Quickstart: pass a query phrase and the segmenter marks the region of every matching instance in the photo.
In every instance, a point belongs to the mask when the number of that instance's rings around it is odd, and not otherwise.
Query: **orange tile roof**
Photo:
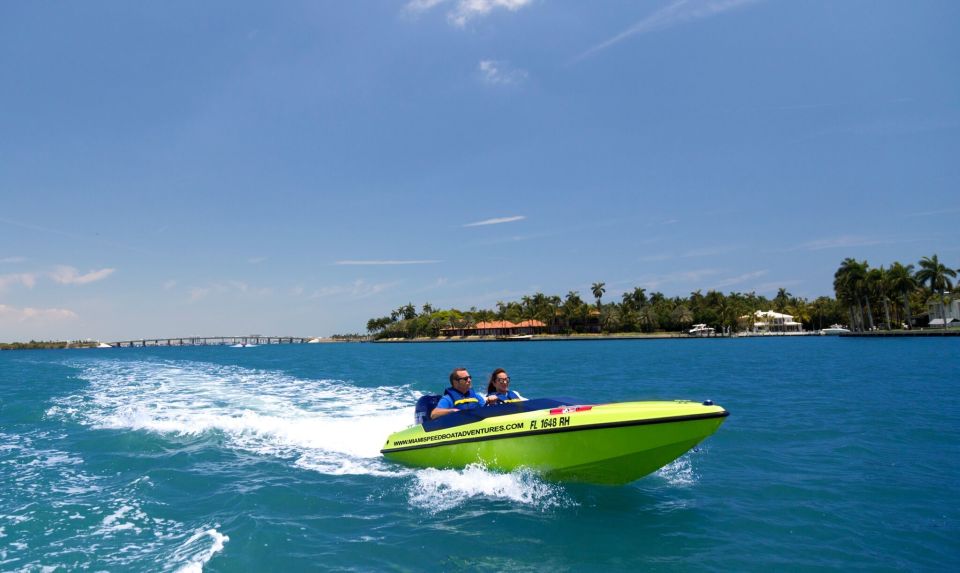
[[[476,324],[475,328],[480,329],[505,329],[525,327],[545,327],[544,323],[538,320],[526,320],[519,323],[515,323],[508,321],[484,321]]]

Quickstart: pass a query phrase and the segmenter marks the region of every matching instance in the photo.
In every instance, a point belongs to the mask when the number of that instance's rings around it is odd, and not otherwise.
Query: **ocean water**
[[[363,344],[0,352],[0,570],[5,571],[421,571],[596,571],[952,570],[960,557],[960,339],[800,338],[376,345]],[[412,470],[384,461],[378,454],[387,434],[410,424],[416,396],[441,391],[453,366],[467,366],[480,384],[493,367],[507,367],[515,388],[529,397],[563,395],[593,402],[645,399],[713,399],[732,413],[720,430],[696,449],[655,474],[621,487],[549,483],[525,472],[498,474],[477,466],[461,470]]]

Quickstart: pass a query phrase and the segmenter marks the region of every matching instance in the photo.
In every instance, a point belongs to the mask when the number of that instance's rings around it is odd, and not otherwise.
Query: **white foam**
[[[545,482],[532,472],[521,470],[508,473],[491,472],[479,464],[472,464],[461,470],[450,470],[428,469],[417,471],[408,492],[410,504],[433,513],[450,510],[478,499],[495,500],[504,500],[541,510],[553,507],[575,505],[566,496],[562,486]]]
[[[292,459],[297,466],[331,474],[404,475],[408,473],[382,461],[379,452],[387,435],[411,423],[412,410],[417,394],[406,387],[361,388],[346,381],[301,379],[274,372],[192,362],[154,361],[128,362],[100,360],[79,363],[80,376],[91,383],[82,393],[59,400],[46,412],[49,417],[74,419],[97,428],[143,431],[171,437],[222,434],[228,446],[260,454]]]
[[[225,543],[229,541],[229,537],[220,533],[215,527],[194,533],[190,538],[174,551],[172,562],[177,563],[186,562],[177,569],[177,573],[201,573],[204,565],[212,559],[214,555],[223,550]],[[205,547],[202,542],[208,536],[212,541]]]
[[[694,485],[700,477],[694,472],[692,464],[688,454],[677,459],[658,470],[655,475],[663,479],[673,486],[682,487],[688,487]]]

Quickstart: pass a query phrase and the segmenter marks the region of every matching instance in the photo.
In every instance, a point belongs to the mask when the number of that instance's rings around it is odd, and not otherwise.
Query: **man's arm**
[[[458,410],[455,408],[442,408],[438,407],[434,408],[430,415],[431,419],[435,419],[441,416],[452,413]]]

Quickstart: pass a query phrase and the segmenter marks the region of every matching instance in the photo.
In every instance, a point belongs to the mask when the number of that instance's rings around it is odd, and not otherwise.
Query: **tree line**
[[[753,292],[694,291],[688,296],[667,296],[660,292],[638,287],[623,293],[619,301],[604,301],[606,286],[604,282],[593,283],[590,290],[594,301],[584,300],[578,291],[569,291],[563,297],[539,292],[522,297],[517,301],[498,301],[493,309],[472,307],[467,310],[435,308],[427,302],[418,308],[411,303],[398,307],[388,315],[367,320],[367,331],[375,338],[438,337],[443,329],[466,329],[485,321],[507,320],[516,323],[526,320],[540,320],[551,334],[599,333],[644,333],[684,331],[694,324],[705,324],[721,332],[731,333],[752,328],[755,312],[771,310],[791,315],[808,330],[816,330],[837,323],[847,323],[855,330],[872,329],[882,325],[889,329],[912,325],[916,318],[925,316],[928,299],[937,295],[944,305],[957,272],[944,266],[935,256],[922,258],[915,273],[914,266],[894,263],[888,268],[871,268],[867,262],[846,258],[835,274],[834,284],[836,297],[822,296],[812,300],[795,296],[782,287],[772,299]]]
[[[834,276],[834,287],[837,299],[846,310],[851,328],[857,331],[872,330],[882,325],[887,331],[893,328],[911,328],[915,323],[913,315],[915,311],[925,312],[929,303],[936,304],[936,310],[931,318],[946,318],[947,295],[954,287],[953,280],[960,271],[949,268],[939,261],[935,253],[932,257],[923,257],[918,263],[919,268],[915,270],[914,265],[895,262],[888,267],[871,268],[866,260],[858,261],[852,258],[844,259]],[[947,326],[944,319],[943,328]]]
[[[88,348],[92,348],[97,346],[97,342],[85,341],[76,341],[72,342],[66,341],[39,341],[31,340],[27,342],[0,343],[0,350],[19,350],[42,349]]]

